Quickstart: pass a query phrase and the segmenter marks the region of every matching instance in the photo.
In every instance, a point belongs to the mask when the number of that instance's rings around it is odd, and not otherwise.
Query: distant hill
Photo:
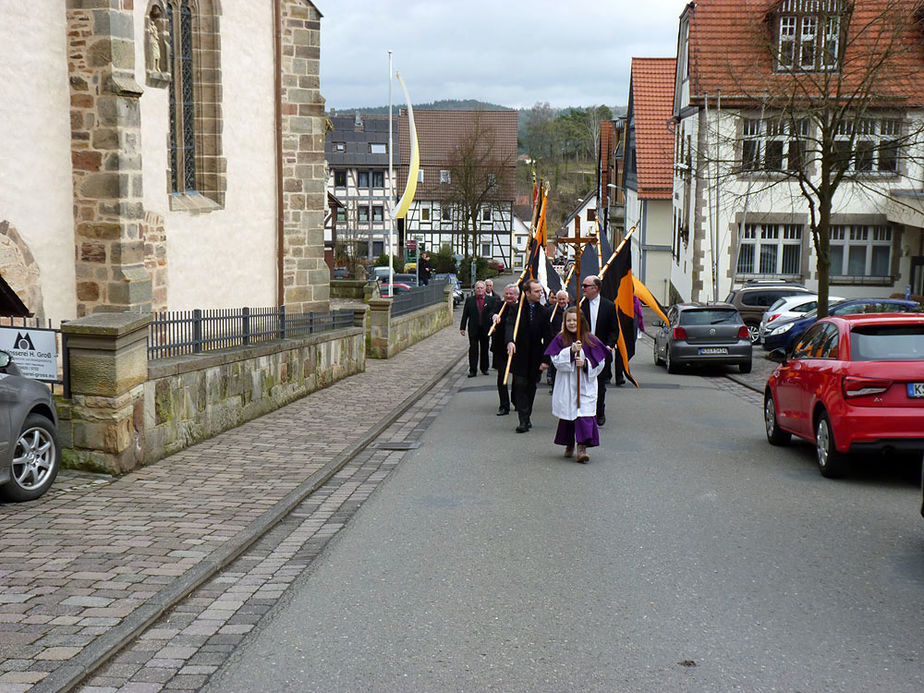
[[[426,103],[414,104],[413,108],[418,110],[517,110],[512,108],[471,99],[467,100],[447,99]],[[343,109],[336,109],[337,113],[343,114],[359,112],[372,115],[388,113],[388,105],[384,106],[351,108]],[[403,107],[403,103],[394,103],[392,109],[396,112]]]

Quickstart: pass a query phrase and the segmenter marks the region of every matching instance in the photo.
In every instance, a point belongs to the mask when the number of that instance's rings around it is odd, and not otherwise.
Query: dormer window
[[[782,71],[821,71],[838,69],[842,27],[847,23],[841,21],[844,12],[842,0],[782,0],[776,19],[777,43],[777,70]]]

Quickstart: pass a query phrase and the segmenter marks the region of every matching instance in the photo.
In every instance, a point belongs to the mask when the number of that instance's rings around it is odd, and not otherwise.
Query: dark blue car
[[[885,298],[864,298],[845,300],[830,306],[828,314],[834,316],[869,313],[894,313],[921,312],[922,306],[917,301]],[[817,310],[813,310],[799,318],[777,325],[765,335],[763,345],[768,352],[778,348],[784,348],[787,352],[791,351],[799,337],[818,320]]]

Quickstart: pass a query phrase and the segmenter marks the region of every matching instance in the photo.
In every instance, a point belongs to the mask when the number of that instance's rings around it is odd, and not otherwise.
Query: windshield
[[[741,322],[737,311],[726,309],[704,309],[702,310],[691,310],[683,311],[680,316],[680,324],[685,325],[703,325],[726,324],[736,324]]]
[[[875,325],[857,326],[851,330],[851,361],[907,361],[924,360],[924,325],[919,324],[909,325]]]

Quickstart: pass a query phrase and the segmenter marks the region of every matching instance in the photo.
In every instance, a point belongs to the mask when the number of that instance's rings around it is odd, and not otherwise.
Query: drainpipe
[[[276,237],[277,249],[276,304],[279,308],[285,304],[284,281],[284,220],[283,177],[282,125],[281,30],[281,0],[273,0],[274,33],[274,97],[276,176],[276,212],[277,222]]]

